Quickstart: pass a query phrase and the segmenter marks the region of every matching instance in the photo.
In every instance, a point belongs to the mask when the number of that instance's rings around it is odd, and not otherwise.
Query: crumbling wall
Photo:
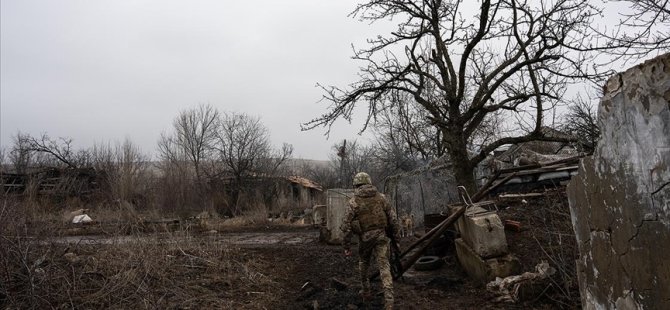
[[[457,182],[448,164],[442,164],[437,166],[423,168],[407,173],[394,176],[387,179],[384,189],[387,197],[399,216],[408,215],[414,215],[416,228],[424,225],[424,215],[429,214],[437,214],[443,212],[448,212],[447,205],[455,203],[459,201],[457,189]]]
[[[579,175],[570,182],[568,189],[572,220],[580,253],[577,263],[578,277],[584,309],[670,309],[670,217],[670,97],[670,54],[666,54],[613,77],[607,82],[604,95],[599,106],[599,124],[602,131],[602,137],[593,156],[582,160],[580,164]]]

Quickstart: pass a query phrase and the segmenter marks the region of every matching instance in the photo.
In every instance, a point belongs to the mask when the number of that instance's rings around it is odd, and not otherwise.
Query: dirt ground
[[[368,304],[362,302],[358,295],[357,252],[351,257],[345,257],[340,246],[325,245],[314,242],[296,245],[275,245],[263,247],[241,247],[242,253],[270,262],[271,269],[266,271],[282,290],[275,303],[262,306],[268,309],[313,309],[315,304],[320,309],[379,309],[382,305],[382,296],[378,295]],[[510,308],[506,305],[498,305],[491,303],[481,296],[484,291],[473,286],[455,263],[453,257],[447,257],[446,264],[437,271],[421,272],[410,270],[403,280],[395,283],[396,309],[470,309],[474,308],[493,309]],[[337,290],[333,284],[333,277],[349,285],[347,289]],[[379,291],[379,282],[373,282],[373,287]],[[306,289],[301,288],[307,284]]]
[[[382,305],[382,296],[377,294],[371,302],[365,303],[358,297],[357,253],[352,257],[345,257],[340,246],[320,243],[318,229],[308,226],[262,224],[228,228],[217,231],[148,233],[113,236],[71,236],[38,240],[2,239],[2,267],[0,271],[0,308],[115,308],[224,309],[379,309]],[[435,271],[407,271],[403,279],[395,282],[396,309],[567,309],[580,308],[574,271],[575,248],[564,193],[557,192],[532,200],[498,202],[501,219],[520,221],[522,230],[506,233],[510,250],[520,258],[523,271],[532,271],[535,265],[543,259],[560,270],[545,291],[532,300],[517,304],[495,302],[495,296],[468,278],[457,262],[453,247],[446,237],[442,252],[444,265]],[[401,240],[401,248],[405,248],[417,238],[409,237]],[[337,286],[333,279],[345,284]],[[372,285],[379,291],[378,282]]]
[[[242,245],[239,252],[243,255],[268,262],[266,270],[258,271],[267,275],[277,284],[279,292],[263,292],[274,297],[271,304],[258,304],[259,308],[274,309],[314,309],[316,305],[320,309],[379,309],[382,305],[382,296],[378,295],[369,303],[362,302],[358,295],[357,252],[351,257],[345,257],[340,246],[321,244],[315,241],[299,244],[273,244],[265,246]],[[494,296],[472,282],[458,265],[453,248],[449,248],[444,259],[444,265],[436,271],[423,271],[409,270],[401,280],[395,282],[394,286],[397,309],[552,309],[558,307],[546,300],[513,305],[494,302]],[[334,278],[349,285],[347,289],[340,290],[332,283]],[[401,247],[407,247],[415,238],[406,238],[401,243]],[[373,287],[380,292],[379,282],[373,282]]]

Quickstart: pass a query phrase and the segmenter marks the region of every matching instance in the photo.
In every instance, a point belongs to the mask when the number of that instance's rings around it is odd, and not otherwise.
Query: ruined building
[[[670,196],[670,54],[665,54],[614,76],[607,83],[599,107],[598,117],[602,135],[594,154],[581,161],[578,174],[569,184],[568,191],[573,224],[580,254],[577,264],[577,269],[583,307],[587,309],[670,309]]]

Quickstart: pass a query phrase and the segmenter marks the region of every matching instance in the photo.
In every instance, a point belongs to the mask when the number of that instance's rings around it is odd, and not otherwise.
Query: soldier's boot
[[[358,293],[362,301],[367,304],[368,303],[372,301],[373,297],[372,293],[371,292],[371,285],[368,277],[362,277],[361,286],[361,288]],[[366,269],[365,273],[361,273],[363,274],[367,274],[367,270]]]
[[[393,310],[394,308],[394,298],[392,293],[388,292],[384,292],[384,309],[387,310]]]

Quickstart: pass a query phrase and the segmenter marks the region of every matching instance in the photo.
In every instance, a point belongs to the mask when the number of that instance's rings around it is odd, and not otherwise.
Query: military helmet
[[[370,176],[366,173],[364,172],[360,172],[356,174],[353,179],[353,186],[356,187],[362,185],[368,184],[372,184]]]

